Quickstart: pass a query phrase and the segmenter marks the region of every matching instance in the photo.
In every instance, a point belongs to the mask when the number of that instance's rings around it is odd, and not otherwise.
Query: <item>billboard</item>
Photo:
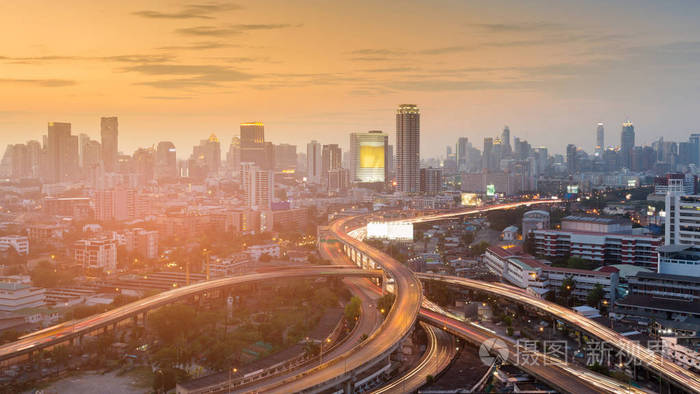
[[[379,168],[383,169],[385,161],[385,152],[384,146],[366,145],[360,145],[360,168]]]
[[[470,207],[481,206],[482,202],[477,193],[461,193],[461,205]]]
[[[367,238],[377,238],[393,240],[413,240],[413,224],[405,222],[369,222],[367,225]]]
[[[568,185],[567,188],[567,193],[570,194],[578,194],[579,190],[579,186],[577,185]]]
[[[489,196],[495,196],[496,191],[495,186],[494,184],[488,184],[486,187],[486,195]]]

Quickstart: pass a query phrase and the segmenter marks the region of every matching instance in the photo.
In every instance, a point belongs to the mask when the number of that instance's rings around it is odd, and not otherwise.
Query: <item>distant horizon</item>
[[[649,144],[663,135],[666,140],[683,141],[700,127],[695,106],[700,100],[700,3],[626,0],[612,3],[599,0],[552,5],[543,0],[525,3],[505,0],[405,2],[400,5],[363,1],[353,3],[273,0],[266,2],[222,0],[205,4],[174,0],[165,4],[156,0],[97,3],[81,0],[58,3],[48,1],[0,3],[0,33],[8,39],[0,53],[0,146],[41,138],[49,121],[70,121],[76,134],[98,135],[101,115],[117,115],[121,119],[120,145],[125,153],[166,139],[185,151],[213,132],[225,141],[238,133],[238,123],[253,119],[265,122],[267,140],[301,146],[312,139],[347,146],[349,132],[380,129],[394,138],[396,105],[416,102],[422,112],[422,156],[439,156],[460,137],[467,137],[480,149],[484,137],[499,135],[504,125],[509,125],[513,135],[562,155],[569,142],[589,152],[594,148],[597,122],[606,124],[606,141],[618,143],[621,123],[629,118],[636,124],[637,144]]]

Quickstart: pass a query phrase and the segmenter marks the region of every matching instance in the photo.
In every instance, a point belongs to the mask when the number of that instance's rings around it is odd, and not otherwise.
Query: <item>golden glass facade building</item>
[[[388,135],[379,130],[374,130],[364,133],[350,133],[350,178],[353,183],[386,183],[388,176],[388,156],[387,152],[388,142]]]

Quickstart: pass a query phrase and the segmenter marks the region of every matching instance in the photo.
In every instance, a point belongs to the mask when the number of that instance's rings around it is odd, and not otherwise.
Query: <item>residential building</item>
[[[102,236],[102,237],[76,241],[73,246],[73,256],[75,261],[80,264],[86,269],[95,269],[110,272],[116,270],[117,256],[117,241],[115,237]]]
[[[112,172],[116,170],[118,151],[118,117],[101,117],[101,136],[102,160],[104,164],[105,171]]]
[[[259,168],[256,164],[248,162],[242,162],[240,165],[240,173],[241,187],[244,192],[245,205],[252,208],[255,207],[262,209],[269,209],[273,200],[274,186],[274,174],[270,171]]]
[[[43,306],[45,303],[45,289],[33,287],[25,283],[13,282],[0,282],[0,311],[5,312],[11,312],[28,308],[37,308]]]
[[[340,147],[336,144],[328,144],[322,146],[321,174],[321,180],[322,184],[327,185],[330,171],[337,170],[341,168],[342,158],[342,151]]]
[[[7,249],[11,247],[15,250],[17,254],[25,256],[29,254],[29,239],[27,236],[17,235],[8,235],[0,237],[0,250]]]
[[[313,184],[321,184],[322,162],[322,145],[315,140],[313,140],[307,144],[307,182]]]
[[[420,168],[420,192],[424,194],[431,195],[435,195],[441,193],[443,189],[443,168]]]
[[[74,180],[78,177],[79,151],[78,136],[71,135],[71,123],[49,122],[48,127],[47,150],[48,148],[48,161],[44,178],[49,183],[57,183]]]

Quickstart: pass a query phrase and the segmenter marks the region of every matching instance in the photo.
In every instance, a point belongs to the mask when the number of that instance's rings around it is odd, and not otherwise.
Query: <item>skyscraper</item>
[[[314,140],[307,144],[307,182],[317,184],[321,184],[322,156],[322,148],[321,144]]]
[[[177,168],[176,149],[173,143],[169,141],[162,141],[158,143],[156,153],[156,179],[176,179],[178,174]]]
[[[216,175],[220,169],[221,161],[221,155],[220,142],[215,134],[211,134],[207,140],[201,140],[199,145],[193,147],[193,152],[190,160],[197,162],[196,163],[199,167],[206,168],[206,173],[209,175]]]
[[[287,172],[295,170],[297,166],[297,151],[296,153],[297,146],[289,144],[279,144],[274,146],[274,155],[275,169],[281,171],[287,171]]]
[[[342,158],[342,151],[340,147],[336,144],[328,144],[322,146],[322,159],[321,172],[322,184],[327,184],[328,182],[329,171],[336,170],[341,168]]]
[[[239,174],[240,170],[241,156],[241,146],[240,137],[234,136],[232,139],[227,155],[227,167],[235,174]]]
[[[418,107],[413,104],[401,104],[397,110],[396,119],[397,158],[396,163],[398,190],[405,193],[418,193],[420,189],[420,115]]]
[[[700,133],[692,133],[689,138],[689,146],[690,144],[689,151],[690,149],[689,155],[689,159],[690,163],[695,163],[696,165],[700,165]]]
[[[503,155],[507,155],[511,153],[512,149],[510,141],[510,130],[508,126],[506,125],[502,131],[501,140],[502,147],[501,148],[501,152]]]
[[[265,209],[270,209],[273,198],[274,186],[274,175],[272,171],[260,169],[255,163],[247,162],[240,163],[240,178],[241,186],[244,192],[245,205],[252,208]]]
[[[634,127],[631,121],[627,121],[622,125],[621,138],[620,151],[622,159],[622,166],[627,168],[631,168],[632,164],[632,157],[635,144],[635,134]]]
[[[483,145],[482,168],[484,170],[492,170],[494,167],[495,160],[493,152],[493,138],[489,137],[485,137]]]
[[[603,123],[598,123],[596,131],[596,138],[595,155],[600,157],[602,154],[605,147],[604,144],[604,127]]]
[[[118,117],[101,117],[101,135],[102,155],[105,171],[110,172],[114,172],[116,166],[118,154]]]
[[[456,147],[456,152],[457,164],[458,170],[462,171],[466,169],[467,165],[468,157],[468,151],[471,146],[467,137],[460,137],[457,142]]]
[[[379,130],[374,130],[364,133],[350,133],[350,139],[349,166],[351,183],[385,183],[388,179],[389,164],[390,156],[388,142],[388,135]]]
[[[47,173],[44,178],[50,183],[56,183],[75,179],[78,174],[78,160],[79,156],[78,137],[71,135],[71,123],[49,122],[47,143],[48,149],[48,162]]]
[[[273,163],[268,162],[271,158],[267,157],[267,150],[265,145],[264,130],[264,124],[261,122],[249,122],[240,124],[240,162],[251,162],[255,163],[262,169],[273,169]]]
[[[572,174],[576,172],[578,168],[577,157],[577,147],[573,144],[568,144],[566,150],[566,161],[568,172]]]

